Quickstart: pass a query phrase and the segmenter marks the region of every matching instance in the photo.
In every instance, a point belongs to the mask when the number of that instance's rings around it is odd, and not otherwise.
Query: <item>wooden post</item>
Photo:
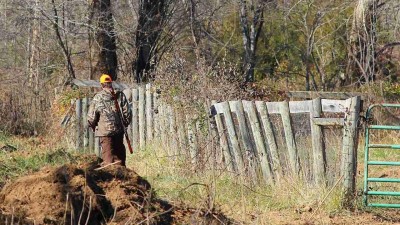
[[[151,88],[151,84],[149,83],[150,84],[146,84],[146,132],[146,141],[149,145],[153,138],[153,120],[152,101],[152,97]]]
[[[259,159],[261,166],[263,177],[266,183],[271,184],[273,183],[273,174],[271,170],[270,165],[268,158],[268,153],[265,147],[263,139],[261,130],[260,123],[257,116],[254,103],[250,101],[243,101],[244,110],[247,112],[249,120],[256,146],[257,151],[256,155]]]
[[[343,136],[342,159],[342,174],[344,179],[343,183],[344,193],[345,198],[343,199],[345,207],[352,207],[352,203],[354,198],[355,188],[355,179],[357,168],[357,156],[356,156],[358,144],[358,125],[360,109],[361,97],[357,96],[347,100],[347,105],[345,115],[345,121],[343,129]]]
[[[168,118],[169,129],[170,137],[170,147],[174,156],[175,159],[179,154],[179,152],[177,142],[177,136],[176,127],[175,114],[173,108],[170,106],[167,107],[169,117]]]
[[[76,102],[76,142],[75,149],[78,150],[82,147],[82,137],[81,133],[82,129],[81,130],[82,118],[82,101],[81,99],[77,99]]]
[[[201,121],[199,116],[197,116],[195,124],[194,134],[195,132],[197,146],[196,149],[196,160],[198,165],[200,163],[201,168],[204,168],[204,156],[201,154],[204,153],[204,147],[205,146],[201,144],[204,144],[203,139],[203,133],[201,127]],[[201,148],[202,146],[203,148]]]
[[[139,145],[140,149],[144,149],[144,148],[146,144],[146,140],[145,135],[146,135],[145,130],[146,129],[145,124],[145,90],[143,86],[139,87],[139,100],[138,105],[139,113],[138,117],[139,117],[138,121],[139,127]]]
[[[89,153],[93,153],[95,152],[94,147],[94,135],[95,135],[92,129],[93,128],[88,128],[89,132]],[[89,107],[92,100],[91,97],[88,101],[88,102]]]
[[[245,153],[244,155],[247,160],[249,168],[248,170],[249,170],[253,180],[256,181],[257,177],[256,159],[255,161],[256,154],[255,150],[253,148],[250,137],[250,133],[246,123],[245,115],[242,101],[232,101],[230,102],[229,102],[231,110],[235,111],[237,118],[239,127],[239,131],[241,135],[240,134],[243,148],[244,146],[243,152]]]
[[[232,159],[231,154],[229,150],[227,137],[226,136],[225,129],[223,125],[221,117],[219,113],[218,112],[215,116],[215,119],[219,137],[220,138],[220,142],[222,154],[217,153],[217,158],[216,160],[221,163],[222,161],[222,157],[224,157],[225,163],[229,171],[233,172],[234,170],[234,166],[232,162]],[[215,105],[216,103],[216,101],[212,101],[212,104]]]
[[[88,122],[87,118],[88,106],[88,97],[84,97],[82,100],[82,118],[83,136],[83,146],[85,150],[84,151],[86,152],[89,145],[89,135]]]
[[[257,101],[256,104],[257,111],[258,111],[260,115],[260,119],[263,125],[263,128],[266,139],[271,156],[272,163],[271,167],[275,176],[278,181],[283,174],[282,171],[282,166],[279,157],[277,145],[276,140],[271,123],[269,116],[268,110],[265,102],[259,101]]]
[[[236,133],[235,128],[235,127],[228,102],[224,102],[220,104],[222,104],[222,108],[224,113],[225,123],[228,133],[232,149],[233,157],[234,157],[233,162],[237,170],[237,172],[242,173],[244,172],[243,156],[242,155]]]
[[[157,139],[158,142],[160,139],[160,124],[159,119],[160,121],[159,104],[159,99],[158,101],[159,96],[158,93],[155,93],[151,96],[153,96],[153,100],[154,108],[153,112],[154,118],[153,116],[154,121],[153,126],[154,124],[154,139]]]
[[[289,155],[289,160],[291,167],[293,175],[295,176],[299,175],[299,169],[300,169],[298,156],[297,149],[293,133],[291,121],[290,116],[289,105],[287,101],[283,101],[285,102],[280,102],[279,107],[283,125],[285,136],[288,151]]]
[[[206,113],[204,122],[205,124],[205,129],[207,133],[203,136],[202,145],[204,142],[205,146],[204,156],[203,159],[205,164],[204,165],[206,169],[215,169],[214,164],[215,160],[214,149],[214,142],[213,137],[216,137],[216,133],[212,133],[214,132],[211,128],[212,124],[210,116],[210,107],[209,103],[206,99],[203,104]],[[212,135],[214,134],[215,136]]]
[[[180,150],[180,154],[186,156],[185,153],[188,150],[187,145],[188,147],[186,135],[185,130],[186,132],[185,123],[185,118],[183,117],[183,113],[181,113],[177,112],[176,121],[178,137],[178,141]]]
[[[188,136],[189,149],[191,162],[195,167],[195,165],[197,161],[197,141],[196,136],[194,132],[195,128],[194,130],[193,122],[188,114],[187,116],[186,114],[186,124]]]
[[[134,150],[138,150],[140,146],[139,143],[139,120],[138,116],[139,98],[139,93],[138,89],[132,89],[132,123],[131,121],[132,134],[131,143]]]
[[[164,148],[166,154],[169,155],[170,150],[168,145],[168,141],[166,127],[166,122],[165,118],[167,114],[166,113],[166,108],[164,104],[161,104],[159,107],[159,115],[160,131],[161,143]]]
[[[326,165],[324,149],[323,144],[323,136],[322,127],[314,123],[314,119],[321,117],[322,109],[321,98],[316,98],[310,102],[310,117],[311,131],[313,159],[313,165],[314,179],[315,183],[319,186],[326,186],[326,175],[325,177],[326,169]]]
[[[124,89],[123,92],[128,102],[130,108],[132,111],[132,96],[131,89]],[[132,119],[129,124],[126,128],[128,135],[129,139],[130,137],[131,144],[132,146]],[[127,141],[125,137],[123,140],[123,141],[126,148],[127,148]]]

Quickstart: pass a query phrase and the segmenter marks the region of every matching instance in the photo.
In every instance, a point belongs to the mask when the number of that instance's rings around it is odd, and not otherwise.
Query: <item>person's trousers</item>
[[[102,159],[104,164],[109,164],[114,162],[121,161],[121,166],[126,166],[125,161],[126,163],[126,151],[125,147],[123,143],[124,134],[123,133],[112,136],[108,136],[100,137],[100,141],[102,149]]]

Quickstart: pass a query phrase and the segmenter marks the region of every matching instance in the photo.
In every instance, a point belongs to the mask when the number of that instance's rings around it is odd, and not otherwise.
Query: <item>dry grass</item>
[[[340,210],[340,185],[337,185],[332,188],[316,188],[311,186],[300,180],[287,177],[274,186],[262,185],[253,185],[243,177],[221,170],[194,171],[184,163],[182,159],[177,158],[174,160],[165,156],[165,149],[158,146],[152,146],[143,151],[136,152],[128,157],[128,165],[149,181],[161,197],[173,202],[182,202],[189,205],[209,208],[216,207],[220,209],[227,215],[238,221],[252,221],[258,224],[262,221],[267,221],[273,211],[285,211],[296,212],[299,216],[305,211],[311,211],[316,212],[316,214],[333,212]]]

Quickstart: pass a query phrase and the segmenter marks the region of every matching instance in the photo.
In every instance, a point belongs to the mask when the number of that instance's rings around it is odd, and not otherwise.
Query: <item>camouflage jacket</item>
[[[95,136],[112,136],[123,132],[123,125],[122,127],[120,116],[117,111],[115,106],[114,99],[110,91],[104,89],[97,93],[94,97],[90,104],[88,112],[88,122],[90,127],[95,127]],[[116,94],[119,104],[121,110],[123,114],[124,125],[128,126],[131,120],[131,110],[128,102],[125,95],[121,92],[117,92]]]

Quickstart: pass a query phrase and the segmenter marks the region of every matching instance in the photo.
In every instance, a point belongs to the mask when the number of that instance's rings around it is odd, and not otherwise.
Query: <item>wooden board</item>
[[[76,129],[76,138],[75,149],[78,150],[82,147],[82,126],[81,128],[82,122],[82,99],[77,99],[75,105],[76,103],[76,109],[75,107],[76,115],[76,123],[75,121]]]
[[[138,113],[139,103],[139,90],[137,89],[132,89],[132,123],[131,121],[132,134],[131,139],[132,143],[132,147],[134,150],[138,150],[140,145],[139,144],[139,117]]]
[[[261,125],[258,119],[254,103],[249,101],[243,101],[243,104],[244,110],[248,115],[250,125],[255,143],[256,147],[256,152],[257,152],[256,156],[259,160],[264,179],[266,183],[271,184],[273,183],[273,175],[270,167],[270,163],[268,159],[268,155],[269,155],[265,147],[262,135],[261,129]]]
[[[326,171],[325,150],[323,144],[323,136],[322,127],[315,123],[314,122],[315,119],[321,116],[322,111],[321,98],[316,98],[310,102],[310,108],[312,109],[310,115],[311,126],[311,130],[313,161],[313,168],[314,182],[319,186],[326,186],[326,180],[325,175]]]
[[[300,165],[299,164],[299,160],[296,143],[294,138],[291,119],[290,117],[289,106],[288,102],[281,102],[280,107],[280,112],[282,119],[283,128],[284,128],[285,137],[287,148],[289,155],[289,160],[293,175],[295,176],[299,174]]]
[[[232,157],[229,149],[228,142],[223,124],[222,119],[220,114],[223,112],[217,103],[215,101],[211,101],[213,105],[218,105],[216,108],[215,109],[217,113],[215,116],[216,124],[218,132],[219,138],[220,138],[221,150],[222,154],[218,154],[224,159],[227,170],[233,172],[234,170],[234,166],[232,162]],[[217,161],[219,161],[218,158]]]
[[[267,108],[265,102],[256,102],[256,107],[258,112],[260,116],[261,123],[263,124],[263,128],[267,145],[270,153],[272,162],[270,163],[273,174],[276,179],[279,180],[282,175],[283,176],[281,163],[279,157],[278,150],[275,137],[272,126],[269,116]]]
[[[290,91],[286,93],[289,98],[312,99],[314,98],[331,99],[342,99],[342,100],[350,98],[357,96],[361,96],[362,99],[370,98],[372,97],[368,94],[357,92],[323,92],[303,91]]]
[[[343,205],[350,208],[354,201],[355,184],[355,180],[357,169],[357,159],[358,135],[358,127],[361,102],[361,98],[358,96],[347,100],[347,108],[349,109],[346,114],[346,118],[343,129],[343,137],[342,156],[342,160],[341,169],[343,177],[343,184],[344,192],[345,196]]]
[[[145,124],[146,126],[145,109],[145,89],[142,85],[140,88],[139,86],[139,94],[138,111],[139,115],[138,113],[139,134],[139,143],[140,149],[144,149],[144,148],[146,144],[146,136],[145,138],[146,133],[146,129]]]
[[[146,101],[145,105],[146,109],[146,142],[149,143],[152,141],[153,137],[153,129],[153,106],[152,99],[151,86],[150,84],[146,84],[146,89],[145,87],[146,94],[145,101]]]
[[[345,106],[346,102],[345,100],[337,100],[323,99],[321,100],[322,108],[322,112],[337,113],[342,113],[346,111],[346,110]],[[289,111],[291,114],[302,113],[310,113],[310,103],[311,99],[306,101],[295,101],[289,102]],[[283,102],[265,102],[269,114],[280,114],[280,106]],[[215,115],[217,113],[222,113],[222,103],[217,103],[212,105],[212,115]],[[231,103],[236,104],[235,101],[230,101]],[[258,102],[260,101],[256,101],[256,103]],[[247,101],[242,101],[245,102]]]
[[[232,154],[233,158],[232,157],[232,162],[235,166],[238,172],[241,173],[244,171],[243,156],[241,152],[235,129],[235,127],[230,108],[228,102],[223,102],[222,106],[223,108],[223,112],[225,121],[225,125],[228,132],[228,136],[230,141]]]
[[[240,135],[241,142],[243,147],[242,146],[241,152],[243,153],[244,157],[243,157],[245,161],[247,161],[248,168],[246,169],[250,172],[252,180],[256,181],[257,178],[256,173],[257,170],[255,160],[254,160],[257,155],[255,150],[252,144],[250,136],[250,132],[247,126],[244,109],[243,105],[241,101],[230,101],[229,104],[231,111],[235,113],[237,118]]]

